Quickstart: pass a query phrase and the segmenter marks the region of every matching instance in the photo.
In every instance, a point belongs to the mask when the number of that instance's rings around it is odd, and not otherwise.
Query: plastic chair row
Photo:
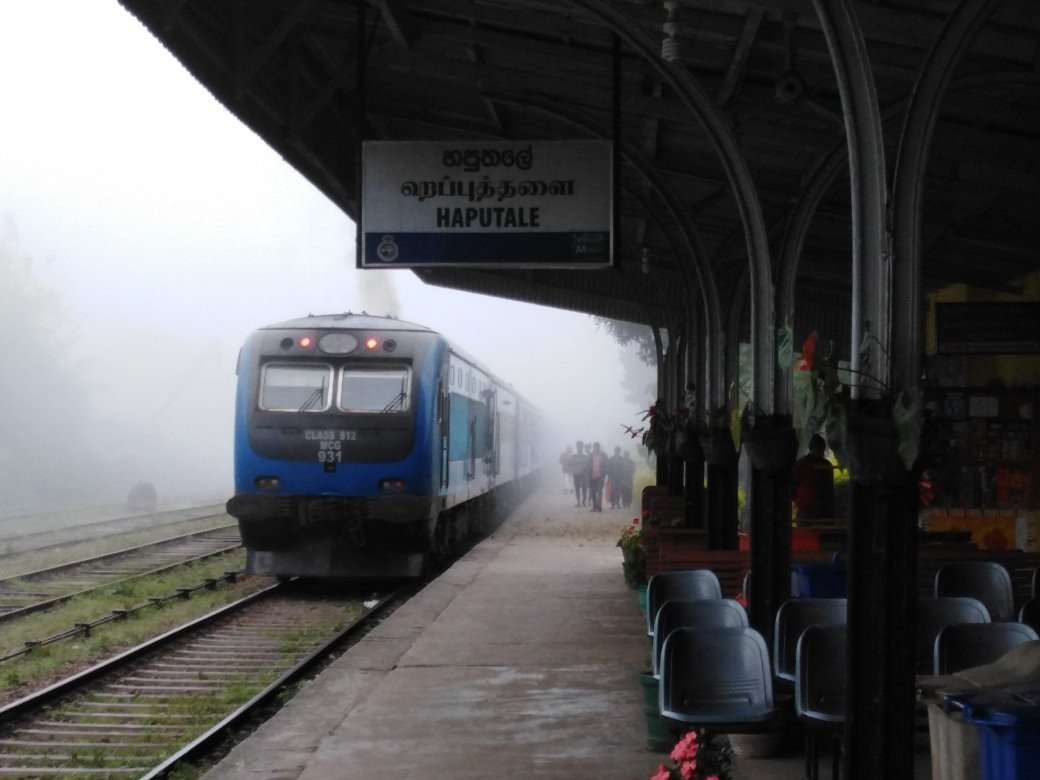
[[[793,685],[795,713],[806,726],[806,777],[818,778],[817,731],[829,732],[836,739],[833,773],[837,777],[845,709],[847,600],[843,599],[792,599],[782,605],[776,617],[772,657],[761,635],[747,627],[746,611],[735,601],[722,598],[717,578],[707,569],[656,575],[648,591],[648,632],[653,638],[654,675],[660,679],[659,703],[662,719],[688,727],[714,727],[730,732],[766,730],[784,718],[784,708],[777,706],[773,680]],[[989,610],[980,599],[963,595],[918,599],[915,643],[918,672],[943,674],[994,661],[1018,643],[1037,639],[1037,632],[1024,623],[991,623]],[[961,586],[981,590],[955,569],[936,579],[936,592],[949,592]]]

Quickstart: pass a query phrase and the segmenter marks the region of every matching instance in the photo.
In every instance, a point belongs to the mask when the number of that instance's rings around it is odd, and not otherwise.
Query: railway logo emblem
[[[392,235],[384,235],[381,242],[377,248],[377,254],[380,260],[387,262],[391,262],[397,259],[399,253],[399,249]]]

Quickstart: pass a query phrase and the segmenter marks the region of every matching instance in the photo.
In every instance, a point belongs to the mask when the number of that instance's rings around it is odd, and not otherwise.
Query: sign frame
[[[358,224],[358,267],[364,269],[451,267],[488,268],[600,269],[614,267],[616,252],[616,154],[611,139],[534,141],[366,141],[362,142],[361,212]]]

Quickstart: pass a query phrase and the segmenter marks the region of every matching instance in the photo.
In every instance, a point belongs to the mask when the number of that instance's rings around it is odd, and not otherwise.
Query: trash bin
[[[793,565],[792,569],[794,576],[795,596],[805,598],[843,598],[847,596],[846,568],[843,562],[837,560],[829,563],[806,563]]]
[[[1008,691],[1027,691],[1040,692],[1040,641],[1021,644],[993,663],[960,671],[951,675],[918,677],[918,700],[927,705],[933,780],[984,780],[1036,777],[1035,769],[1040,761],[1040,706],[1036,715],[1024,715],[1020,709],[1008,721],[1009,725],[994,726],[994,733],[983,733],[983,726],[972,721],[968,716],[967,703],[971,701],[999,703],[999,696]],[[994,760],[1017,759],[1018,753],[1033,756],[1030,774],[983,774],[987,762],[982,754],[984,750],[1000,752]],[[976,715],[982,717],[981,708]]]
[[[965,721],[962,712],[950,709],[948,699],[953,695],[934,690],[920,700],[926,703],[932,771],[932,780],[981,780],[978,728]]]
[[[1025,688],[1006,688],[976,697],[970,696],[960,700],[955,698],[951,704],[962,704],[964,720],[978,728],[979,758],[983,780],[1028,780],[1036,777],[1040,759],[1040,687]]]

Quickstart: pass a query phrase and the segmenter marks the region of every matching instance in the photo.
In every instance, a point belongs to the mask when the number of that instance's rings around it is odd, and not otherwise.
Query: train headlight
[[[395,494],[399,494],[404,492],[406,488],[406,484],[404,480],[399,478],[388,478],[380,481],[379,486],[381,491],[385,493]]]
[[[261,490],[275,490],[281,487],[280,479],[275,476],[259,476],[254,481],[255,487]]]
[[[371,351],[376,349],[379,345],[379,340],[373,337],[370,337],[365,340],[364,344],[365,348]]]

